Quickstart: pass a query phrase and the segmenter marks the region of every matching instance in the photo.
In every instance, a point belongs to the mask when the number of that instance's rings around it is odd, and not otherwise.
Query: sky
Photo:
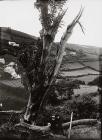
[[[64,32],[68,24],[70,24],[79,11],[81,6],[84,8],[84,11],[82,16],[80,20],[81,23],[84,27],[85,36],[82,32],[78,24],[76,26],[73,31],[73,33],[69,40],[66,42],[70,43],[83,45],[87,45],[99,47],[102,47],[102,38],[101,40],[102,34],[102,0],[69,0],[68,4],[65,6],[69,8],[68,9],[66,14],[63,19],[63,25],[61,29],[60,28],[56,36],[55,41],[60,41],[60,39]],[[41,25],[39,19],[39,14],[38,10],[34,7],[34,0],[0,0],[0,27],[10,27],[10,28],[18,30],[35,36],[39,36],[39,32],[41,28]]]

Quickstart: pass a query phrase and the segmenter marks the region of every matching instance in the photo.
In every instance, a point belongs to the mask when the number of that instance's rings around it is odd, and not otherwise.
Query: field
[[[67,76],[71,77],[75,77],[87,75],[99,75],[99,72],[91,69],[89,68],[85,68],[81,70],[80,69],[73,71],[64,71],[60,74],[65,77]]]
[[[97,86],[92,86],[84,85],[80,85],[80,89],[74,89],[74,93],[75,95],[80,94],[80,95],[93,93],[96,92],[97,92],[98,88]]]
[[[102,63],[98,61],[94,61],[92,62],[83,62],[84,65],[89,67],[95,70],[100,71],[101,71],[100,67],[100,63]]]
[[[79,51],[80,50],[85,53],[88,54],[101,55],[102,53],[102,48],[100,48],[93,46],[89,46],[76,44],[66,44],[66,47],[71,50]]]
[[[85,82],[85,84],[87,84],[92,81],[96,78],[97,78],[98,75],[88,75],[86,76],[79,77],[75,78],[72,79],[75,79],[80,80]]]
[[[10,84],[10,80],[9,82],[5,81],[7,82],[2,81],[2,83],[0,83],[0,103],[2,103],[3,107],[2,109],[5,110],[21,110],[27,103],[27,95],[25,94],[25,90],[22,88],[12,86],[13,80]],[[14,82],[15,84],[15,81]]]
[[[85,53],[86,56],[84,57],[83,58],[84,61],[89,61],[89,60],[93,61],[94,60],[95,61],[99,59],[99,56],[96,54]]]
[[[68,71],[80,69],[85,68],[85,66],[77,62],[73,63],[68,63],[64,65],[63,66],[61,69],[63,71]]]

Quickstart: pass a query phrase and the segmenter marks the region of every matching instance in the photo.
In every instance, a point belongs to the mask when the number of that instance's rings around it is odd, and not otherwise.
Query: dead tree
[[[0,46],[0,54],[5,55],[3,54],[8,54],[12,55],[17,58],[17,62],[18,66],[21,76],[23,84],[26,90],[29,95],[29,98],[24,117],[25,120],[31,120],[31,119],[33,115],[33,120],[35,120],[38,113],[44,106],[44,104],[49,95],[49,91],[51,86],[55,80],[59,70],[63,57],[63,56],[65,49],[65,45],[67,41],[70,37],[72,35],[73,29],[77,23],[79,24],[83,32],[83,28],[79,21],[83,11],[82,7],[79,12],[72,22],[68,25],[66,30],[61,39],[59,43],[59,47],[54,46],[54,40],[59,28],[61,24],[62,19],[66,12],[66,10],[63,10],[63,6],[66,2],[68,0],[37,0],[35,4],[36,8],[39,10],[40,14],[40,20],[42,25],[42,29],[40,32],[40,37],[36,39],[37,40],[32,43],[27,44],[23,42],[23,44],[19,44],[19,47],[15,45],[8,45],[8,42],[5,42],[5,47]],[[52,52],[53,48],[55,49],[55,53],[53,55]]]

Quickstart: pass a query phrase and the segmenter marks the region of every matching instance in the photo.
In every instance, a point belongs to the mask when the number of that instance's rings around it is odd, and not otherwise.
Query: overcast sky
[[[84,6],[84,11],[82,16],[80,20],[85,29],[85,35],[83,35],[79,26],[77,25],[75,28],[71,37],[68,41],[70,43],[72,43],[84,45],[89,45],[98,47],[102,47],[102,38],[101,40],[102,34],[102,0],[70,0],[69,3],[68,7],[68,11],[63,19],[63,21],[64,25],[63,25],[62,29],[60,29],[56,37],[56,41],[59,41],[61,36],[65,30],[68,23],[69,24],[77,14],[82,4],[83,8]],[[3,0],[1,1],[0,2],[0,26],[3,27],[10,27],[17,30],[37,36],[39,36],[39,31],[41,28],[41,26],[39,20],[39,15],[38,11],[34,7],[34,1],[32,0]]]

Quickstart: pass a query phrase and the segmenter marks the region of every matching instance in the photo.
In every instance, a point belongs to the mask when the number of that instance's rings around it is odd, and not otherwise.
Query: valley
[[[85,85],[80,85],[80,88],[78,89],[74,89],[74,95],[81,94],[79,95],[94,93],[96,92],[97,94],[98,87],[97,85],[93,86],[89,86],[88,83],[92,81],[96,78],[99,77],[101,69],[100,70],[101,60],[99,60],[99,55],[98,53],[99,51],[95,49],[90,49],[90,47],[88,47],[84,49],[83,47],[74,45],[68,45],[68,47],[66,47],[66,52],[64,57],[62,63],[59,74],[63,77],[65,78],[66,77],[70,79],[78,80],[86,82],[85,83]],[[9,109],[14,109],[17,101],[17,103],[18,105],[16,109],[21,109],[27,101],[27,96],[24,91],[23,86],[21,83],[21,79],[19,78],[12,78],[12,76],[8,73],[4,71],[3,70],[3,69],[5,65],[3,60],[3,63],[0,63],[1,70],[0,73],[1,77],[0,78],[0,102],[3,102],[4,106],[4,108]],[[8,63],[6,63],[6,65],[10,63],[11,61],[10,57],[9,59],[10,59]],[[5,100],[5,97],[7,101],[3,101]],[[97,95],[96,95],[97,97],[99,96]]]

